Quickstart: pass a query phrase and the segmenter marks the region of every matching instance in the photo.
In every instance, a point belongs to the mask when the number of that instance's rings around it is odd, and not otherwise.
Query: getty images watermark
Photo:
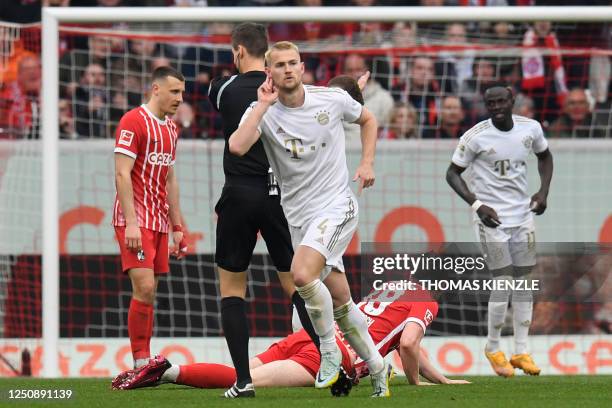
[[[537,291],[541,288],[539,279],[523,279],[519,278],[507,279],[463,279],[459,280],[443,277],[447,274],[453,274],[462,275],[468,271],[482,272],[487,270],[486,255],[478,256],[440,256],[422,253],[417,255],[396,253],[392,256],[376,256],[372,258],[372,273],[381,279],[374,279],[372,283],[372,290],[409,290],[414,291],[422,289],[430,291],[471,291],[516,290]],[[410,279],[397,279],[402,276],[409,275]],[[431,278],[427,278],[428,275],[436,275]],[[393,280],[388,280],[391,275]],[[415,279],[415,275],[420,278]]]
[[[454,298],[460,301],[483,301],[484,296],[496,291],[530,291],[539,301],[606,302],[612,300],[612,296],[604,284],[612,270],[612,245],[595,243],[519,243],[509,247],[502,244],[458,243],[433,243],[362,243],[360,264],[362,297],[375,290],[402,291],[414,291],[414,296],[424,290],[444,293],[447,299]]]

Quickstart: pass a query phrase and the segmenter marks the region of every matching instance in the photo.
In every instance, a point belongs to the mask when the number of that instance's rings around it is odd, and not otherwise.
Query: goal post
[[[99,23],[112,21],[131,22],[166,22],[173,21],[196,22],[238,22],[243,21],[266,22],[306,22],[310,21],[329,22],[393,22],[404,21],[427,22],[461,22],[494,21],[522,22],[537,21],[612,22],[612,7],[484,7],[475,12],[471,7],[372,7],[368,8],[348,7],[307,8],[302,7],[258,8],[46,8],[42,12],[42,64],[43,68],[42,93],[42,178],[43,182],[42,207],[42,297],[43,359],[43,377],[58,377],[58,348],[60,311],[59,286],[60,281],[58,224],[59,214],[59,132],[58,128],[59,80],[59,26],[63,23]]]

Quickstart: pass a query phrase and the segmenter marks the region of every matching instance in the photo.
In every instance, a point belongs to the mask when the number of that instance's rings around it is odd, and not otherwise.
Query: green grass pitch
[[[370,386],[368,380],[354,388],[349,397],[333,398],[327,390],[317,390],[313,388],[258,388],[256,399],[234,400],[221,399],[222,390],[204,390],[169,384],[154,388],[148,388],[130,391],[110,391],[110,379],[68,379],[52,380],[30,379],[0,379],[0,407],[82,407],[86,408],[103,407],[121,408],[144,407],[158,408],[209,407],[299,408],[344,407],[350,408],[373,407],[468,407],[472,408],[483,407],[503,408],[508,407],[612,407],[612,376],[551,376],[533,377],[519,376],[512,379],[505,379],[497,377],[474,377],[468,378],[474,384],[455,386],[430,386],[412,387],[407,385],[404,378],[394,378],[391,399],[369,399]],[[8,389],[71,389],[74,394],[71,400],[17,401],[8,399]]]

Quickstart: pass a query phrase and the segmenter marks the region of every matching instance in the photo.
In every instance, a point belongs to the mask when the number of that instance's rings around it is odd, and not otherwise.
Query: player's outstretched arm
[[[414,322],[408,322],[403,330],[400,340],[400,344],[399,351],[403,369],[408,381],[412,385],[419,385],[419,365],[420,343],[424,333],[420,325]]]
[[[374,183],[375,179],[374,167],[373,169],[376,146],[378,125],[375,117],[367,108],[363,107],[361,115],[357,122],[361,128],[362,155],[360,164],[357,169],[353,181],[361,180],[358,192],[360,194],[363,188],[371,187]]]
[[[179,199],[179,187],[174,166],[170,166],[167,179],[167,191],[168,197],[167,199],[169,207],[169,215],[173,228],[172,236],[175,247],[175,250],[171,253],[179,259],[186,253],[187,248],[182,227],[182,218]]]
[[[451,162],[446,173],[446,181],[457,194],[467,203],[471,206],[477,205],[479,207],[474,209],[483,223],[488,227],[495,228],[502,224],[501,223],[494,209],[483,204],[478,201],[476,196],[471,192],[461,175],[466,169],[452,162]]]
[[[425,378],[435,384],[470,384],[470,382],[465,380],[451,380],[446,377],[435,368],[428,358],[425,351],[422,347],[420,350],[419,360],[420,374]]]
[[[252,146],[256,143],[260,136],[259,125],[265,113],[270,106],[275,103],[278,97],[278,91],[273,84],[272,79],[269,77],[258,89],[258,99],[257,104],[247,109],[237,129],[232,134],[229,139],[229,151],[234,155],[242,156],[248,152]]]
[[[117,194],[121,209],[126,221],[125,242],[127,249],[135,252],[142,249],[141,233],[139,227],[134,205],[134,199],[133,188],[131,178],[131,173],[136,159],[121,153],[115,153],[115,181]]]
[[[531,201],[530,208],[536,215],[540,215],[544,213],[547,207],[547,198],[552,177],[553,171],[553,158],[549,149],[547,149],[542,152],[536,154],[538,161],[538,170],[540,177],[541,185],[539,191],[531,197]]]

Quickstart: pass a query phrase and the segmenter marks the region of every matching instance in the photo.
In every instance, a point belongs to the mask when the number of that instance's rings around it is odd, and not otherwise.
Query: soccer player
[[[129,275],[133,291],[128,313],[128,331],[135,368],[147,364],[150,358],[150,343],[154,321],[154,302],[159,276],[169,272],[169,260],[168,233],[171,227],[175,249],[172,254],[181,258],[188,249],[182,231],[179,198],[179,189],[174,168],[177,142],[177,127],[168,116],[175,113],[182,100],[185,84],[184,76],[170,66],[156,68],[152,74],[151,96],[148,102],[126,113],[121,119],[116,132],[116,141],[114,150],[116,194],[112,219],[120,249],[122,268]]]
[[[351,299],[342,261],[342,257],[357,226],[358,204],[348,184],[349,179],[345,154],[345,144],[342,120],[359,123],[362,133],[362,159],[353,180],[360,180],[359,191],[374,184],[373,164],[375,149],[377,124],[373,115],[341,89],[304,86],[301,81],[304,70],[297,47],[292,43],[283,41],[275,44],[266,52],[267,79],[258,90],[258,100],[246,111],[238,128],[229,139],[230,152],[242,156],[262,137],[269,161],[279,179],[283,208],[289,224],[292,241],[295,252],[290,270],[297,290],[304,301],[315,330],[320,339],[321,363],[315,382],[316,388],[325,388],[334,384],[339,377],[342,355],[334,339],[334,319],[360,358],[366,362],[372,377],[375,397],[389,397],[387,366],[368,333],[366,320]]]
[[[250,375],[248,350],[249,334],[245,306],[247,270],[260,231],[276,267],[281,285],[294,304],[301,318],[303,325],[317,344],[318,339],[307,314],[303,300],[296,291],[289,271],[293,254],[287,221],[282,210],[278,188],[261,142],[256,142],[240,157],[229,153],[228,143],[225,144],[223,160],[225,183],[221,196],[215,208],[218,218],[216,232],[216,249],[215,260],[217,265],[221,298],[221,323],[231,357],[237,373],[237,382],[223,394],[228,398],[243,397],[253,397],[255,392]],[[232,30],[232,50],[238,75],[213,79],[209,91],[209,99],[213,106],[222,115],[223,130],[226,141],[237,128],[241,118],[248,106],[257,99],[257,89],[266,80],[264,55],[268,47],[267,29],[261,24],[241,23]]]
[[[435,384],[468,384],[466,380],[451,380],[435,369],[420,346],[425,331],[435,318],[439,307],[435,300],[426,298],[424,292],[417,294],[411,291],[375,291],[357,306],[361,312],[366,315],[370,322],[368,329],[378,349],[384,356],[397,349],[401,358],[403,369],[410,385],[429,385],[420,381],[419,373],[425,378]],[[305,330],[301,329],[270,346],[268,350],[251,359],[250,363],[251,373],[255,386],[268,387],[286,387],[313,386],[320,361],[320,355]],[[223,365],[208,363],[199,363],[180,366],[171,364],[165,357],[158,356],[140,370],[133,370],[114,386],[115,389],[131,389],[149,386],[155,386],[168,382],[202,388],[222,388],[235,381],[236,375],[234,368]],[[367,375],[368,371],[364,362],[358,359],[353,349],[343,338],[341,333],[336,329],[335,334],[335,341],[342,352],[342,363],[344,370],[357,380]]]
[[[514,97],[510,88],[497,84],[485,90],[484,99],[490,118],[475,125],[461,137],[446,174],[447,183],[473,208],[475,231],[480,241],[490,270],[494,279],[507,281],[517,278],[525,279],[535,264],[535,232],[533,214],[542,215],[547,207],[547,198],[553,170],[553,159],[539,122],[524,117],[512,115]],[[537,375],[541,372],[528,353],[527,342],[533,307],[533,295],[531,291],[517,290],[492,291],[488,305],[488,335],[485,354],[495,372],[500,376],[509,377],[514,376],[514,368],[519,368],[529,375]],[[510,295],[512,296],[515,351],[509,363],[499,344]],[[539,191],[529,198],[528,192],[526,159],[532,151],[537,156],[540,185]],[[472,171],[469,189],[461,174],[471,165]]]

